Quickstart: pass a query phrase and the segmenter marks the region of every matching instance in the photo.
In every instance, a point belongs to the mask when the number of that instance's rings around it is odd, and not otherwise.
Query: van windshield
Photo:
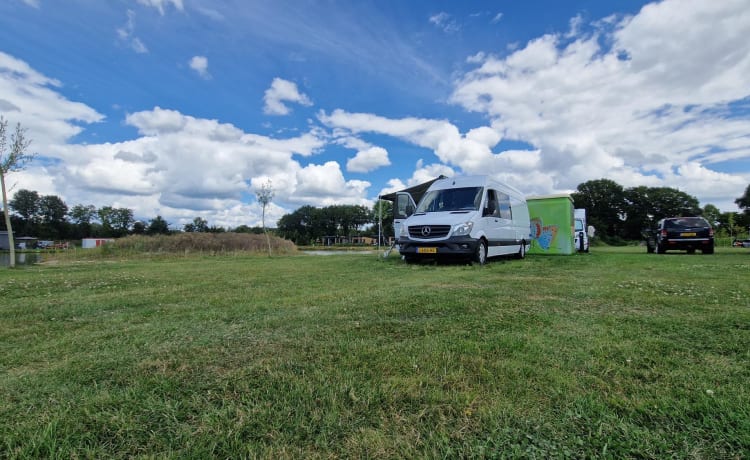
[[[415,213],[440,212],[478,210],[481,204],[483,187],[467,187],[465,188],[455,188],[429,191],[421,200]]]

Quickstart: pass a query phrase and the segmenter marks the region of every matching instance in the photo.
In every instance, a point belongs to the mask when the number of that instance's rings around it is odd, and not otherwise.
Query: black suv
[[[662,254],[669,250],[685,250],[692,255],[698,248],[704,254],[714,254],[714,232],[710,224],[703,217],[676,217],[672,218],[666,218],[659,221],[655,230],[644,232],[646,239],[648,253],[656,252]]]

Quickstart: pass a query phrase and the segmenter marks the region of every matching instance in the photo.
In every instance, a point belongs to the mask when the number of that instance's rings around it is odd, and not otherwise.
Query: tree
[[[118,237],[127,235],[134,221],[134,215],[132,210],[128,208],[117,208],[113,211],[111,222],[116,235]]]
[[[661,218],[680,216],[692,216],[701,215],[703,211],[699,206],[697,198],[679,190],[668,187],[652,187],[640,186],[626,189],[623,194],[624,198],[623,214],[626,218],[622,225],[622,237],[629,239],[639,239],[642,228],[651,228]]]
[[[16,126],[15,133],[11,135],[10,142],[10,149],[6,151],[7,142],[6,134],[8,122],[0,115],[0,187],[2,191],[2,199],[9,244],[10,248],[10,260],[9,264],[11,268],[15,268],[15,244],[8,205],[6,182],[6,175],[12,172],[16,172],[24,169],[27,163],[33,159],[34,155],[26,153],[31,141],[26,139],[25,134],[25,130],[21,128],[20,122]]]
[[[66,217],[68,212],[68,208],[64,201],[59,196],[53,195],[44,195],[39,200],[39,215],[42,222],[42,229],[49,238],[56,239],[65,233],[67,224]]]
[[[162,234],[170,234],[169,228],[169,224],[158,214],[155,218],[151,220],[148,227],[146,231],[149,235]]]
[[[260,189],[256,190],[256,196],[258,201],[262,207],[262,227],[267,241],[269,257],[272,255],[271,250],[270,238],[267,231],[265,223],[265,215],[266,209],[271,202],[274,196],[274,193],[270,179],[262,185],[261,185]]]
[[[183,227],[184,232],[192,233],[193,232],[201,232],[203,233],[208,232],[209,228],[208,226],[208,222],[204,219],[200,217],[195,217],[192,223],[185,224]]]
[[[736,199],[735,202],[740,209],[743,209],[746,215],[750,215],[750,183],[745,190],[744,195]]]
[[[709,223],[713,226],[715,226],[717,222],[720,222],[722,212],[715,205],[711,204],[706,204],[703,208],[702,213],[703,217],[707,219]]]
[[[133,221],[132,229],[132,233],[135,235],[140,235],[145,234],[147,230],[146,226],[142,221],[138,220],[134,222]]]
[[[319,237],[325,235],[322,223],[324,221],[321,210],[310,205],[306,205],[299,208],[292,213],[284,215],[277,223],[277,231],[280,236],[291,240],[300,245],[307,245],[313,242]]]
[[[23,233],[27,234],[31,233],[33,224],[34,224],[39,216],[40,208],[40,197],[37,192],[25,189],[19,189],[14,195],[9,204],[10,208],[23,220]]]
[[[572,194],[576,208],[583,208],[587,209],[588,220],[598,231],[611,237],[619,236],[624,215],[625,200],[623,187],[610,179],[600,179],[586,182],[578,185],[577,191]]]
[[[79,204],[72,207],[69,212],[70,217],[78,227],[77,233],[80,238],[91,236],[91,222],[97,215],[97,211],[95,205],[85,205]]]
[[[102,225],[103,236],[110,236],[119,237],[127,235],[134,221],[133,212],[130,208],[114,208],[110,206],[101,207],[97,212],[98,216]]]

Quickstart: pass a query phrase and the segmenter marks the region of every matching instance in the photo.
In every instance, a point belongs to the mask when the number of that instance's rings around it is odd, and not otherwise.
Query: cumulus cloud
[[[355,156],[347,161],[347,170],[351,172],[367,173],[383,166],[387,166],[391,164],[388,157],[388,153],[383,147],[369,147],[369,148],[359,151]]]
[[[0,51],[0,93],[3,107],[6,111],[5,116],[12,124],[19,123],[28,130],[29,137],[33,139],[32,149],[43,154],[48,146],[63,143],[72,137],[80,133],[82,129],[79,123],[93,123],[103,120],[104,116],[86,105],[68,100],[59,93],[62,84],[57,80],[46,76],[33,69],[25,62]]]
[[[601,177],[617,178],[626,186],[655,182],[707,198],[709,190],[741,189],[749,177],[716,173],[706,165],[727,159],[750,157],[750,121],[747,114],[733,110],[731,104],[750,96],[750,13],[743,1],[713,2],[668,0],[647,5],[635,16],[617,19],[613,18],[590,25],[595,30],[586,34],[580,17],[572,18],[568,34],[550,34],[537,38],[505,57],[483,55],[477,67],[457,82],[451,101],[469,110],[486,114],[492,120],[491,127],[505,138],[524,141],[538,149],[537,161],[540,168],[549,172],[548,178],[558,189],[573,189],[580,182]]]
[[[229,123],[186,115],[178,111],[158,107],[128,114],[123,122],[135,128],[137,134],[133,139],[117,142],[78,144],[69,141],[83,129],[79,124],[97,123],[104,117],[86,105],[68,100],[59,93],[61,83],[34,70],[24,62],[0,52],[0,91],[3,107],[14,109],[5,115],[13,124],[17,121],[27,128],[35,150],[45,160],[32,162],[27,170],[13,175],[10,185],[18,189],[26,188],[60,196],[71,206],[77,204],[133,208],[137,218],[148,219],[160,214],[177,229],[197,216],[206,218],[213,225],[233,227],[240,225],[260,225],[261,210],[254,201],[251,184],[271,179],[275,192],[274,204],[267,209],[267,222],[273,222],[299,205],[370,204],[367,194],[370,182],[345,180],[338,164],[334,162],[300,164],[299,158],[310,158],[330,141],[328,133],[317,126],[293,137],[279,138],[247,132]]]
[[[305,106],[312,106],[312,101],[304,94],[299,92],[297,85],[293,82],[279,78],[274,78],[270,88],[265,91],[264,98],[265,105],[264,108],[264,113],[271,115],[288,115],[292,110],[284,103],[288,102],[295,103]]]
[[[208,59],[204,56],[193,56],[189,62],[189,67],[193,70],[197,72],[200,77],[205,79],[209,79],[212,77],[208,71]]]

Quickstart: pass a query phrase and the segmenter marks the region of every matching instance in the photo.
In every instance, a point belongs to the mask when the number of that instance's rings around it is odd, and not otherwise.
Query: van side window
[[[507,194],[502,193],[498,193],[499,216],[504,219],[512,219],[511,205],[510,198]]]
[[[497,191],[489,189],[487,196],[487,206],[485,216],[498,217],[500,216],[499,205],[497,197]]]

